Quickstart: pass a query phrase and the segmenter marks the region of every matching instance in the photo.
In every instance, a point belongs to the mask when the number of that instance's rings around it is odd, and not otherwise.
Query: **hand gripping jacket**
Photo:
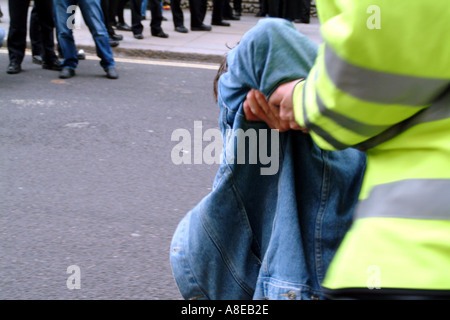
[[[348,0],[316,1],[321,21],[324,41],[315,64],[307,79],[296,86],[293,96],[296,121],[309,129],[316,143],[323,149],[334,150],[352,147],[367,150],[368,164],[353,224],[333,260],[323,285],[328,293],[338,297],[345,294],[388,293],[399,292],[408,295],[447,297],[450,293],[450,49],[449,27],[450,7],[447,0],[426,1],[422,0],[398,1]]]

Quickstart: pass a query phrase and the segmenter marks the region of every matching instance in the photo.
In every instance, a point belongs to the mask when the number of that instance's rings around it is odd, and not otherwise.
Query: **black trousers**
[[[202,25],[207,11],[207,0],[189,0],[189,4],[191,16],[191,27],[198,27]]]
[[[123,24],[125,23],[123,14],[124,8],[126,4],[129,0],[118,0],[117,9],[116,13],[115,13],[117,17],[117,22]],[[115,19],[114,22],[115,23],[116,23]]]
[[[123,23],[123,9],[127,1],[130,1],[131,19],[132,17],[131,26],[133,34],[142,34],[143,30],[143,26],[141,22],[141,12],[142,0],[120,0],[118,7],[118,21]],[[161,0],[149,0],[149,5],[151,13],[151,20],[150,24],[151,34],[156,34],[162,31],[161,25],[163,17],[162,14]]]
[[[41,33],[40,32],[39,18],[37,13],[36,6],[33,6],[33,8],[31,12],[29,26],[29,34],[31,43],[31,47],[32,55],[35,56],[40,56],[42,51]]]
[[[118,6],[118,0],[101,0],[101,5],[103,12],[105,20],[105,25],[107,29],[109,36],[111,36],[115,34],[113,27]]]
[[[141,10],[142,0],[119,0],[118,7],[118,22],[123,23],[125,23],[123,16],[123,11],[126,3],[129,2],[130,9],[131,13],[131,26],[133,34],[142,34],[143,30],[143,27],[141,23]]]
[[[298,10],[299,16],[295,18],[299,18],[303,22],[309,23],[310,22],[311,8],[311,0],[302,0],[297,4],[301,7]]]
[[[10,63],[14,63],[21,64],[24,58],[26,45],[26,39],[28,16],[28,11],[30,0],[9,0],[10,27],[8,37],[8,47]],[[55,48],[53,30],[54,30],[53,13],[53,4],[52,0],[34,0],[40,28],[41,42],[42,50],[41,54],[44,62],[50,63],[57,58],[54,49]]]
[[[233,8],[236,13],[241,13],[242,11],[242,0],[233,0]]]
[[[213,0],[212,19],[212,23],[219,23],[223,21],[224,13],[224,0]]]
[[[279,0],[269,0],[266,2],[267,6],[266,8],[268,14],[272,17],[278,17],[293,20],[299,19],[303,22],[309,23],[310,19],[311,0],[285,0],[281,1]]]
[[[158,33],[162,31],[162,27],[161,26],[163,18],[162,11],[162,5],[161,0],[148,0],[149,4],[151,13],[151,20],[150,24],[151,34],[153,35]],[[140,8],[139,11],[140,13]]]
[[[233,0],[233,8],[231,6],[231,1],[229,0],[225,0],[224,3],[223,16],[227,18],[231,17],[234,15],[233,10],[238,14],[239,13],[241,13],[242,9],[242,1],[240,0]]]
[[[184,26],[184,17],[183,13],[181,9],[181,0],[171,0],[170,2],[171,6],[171,10],[173,18],[173,22],[175,27],[179,27]]]

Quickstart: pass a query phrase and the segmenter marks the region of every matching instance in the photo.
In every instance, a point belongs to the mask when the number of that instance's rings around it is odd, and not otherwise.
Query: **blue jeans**
[[[148,4],[148,0],[144,0],[142,1],[141,10],[141,16],[145,17],[146,16],[146,12]]]
[[[5,33],[4,29],[0,27],[0,47],[2,47],[4,38],[5,37]]]
[[[246,95],[251,88],[258,89],[268,96],[283,82],[307,76],[316,58],[317,48],[308,38],[299,33],[291,23],[282,19],[271,18],[260,20],[227,55],[228,71],[220,77],[218,103],[220,111],[219,124],[224,140],[222,162],[214,180],[212,191],[181,220],[172,239],[170,256],[173,273],[182,296],[187,299],[305,299],[322,298],[321,285],[329,264],[341,240],[351,224],[353,211],[357,201],[366,162],[365,154],[356,150],[330,151],[322,150],[315,145],[310,136],[297,131],[280,132],[277,140],[271,140],[272,133],[265,123],[246,121],[242,108]],[[261,174],[261,169],[267,165],[266,161],[237,163],[236,156],[241,151],[231,139],[248,132],[255,132],[259,141],[270,141],[269,150],[278,157],[278,170],[269,174]],[[247,144],[244,151],[251,152],[251,145]]]
[[[100,0],[54,0],[54,7],[55,7],[58,38],[61,49],[64,56],[63,67],[68,68],[75,69],[78,64],[77,52],[70,24],[74,24],[74,10],[68,10],[68,6],[77,5],[81,11],[83,18],[91,33],[96,47],[96,53],[101,60],[100,64],[105,70],[115,66],[115,62],[113,58],[113,53],[109,41],[109,36],[105,25],[103,12],[100,4]]]

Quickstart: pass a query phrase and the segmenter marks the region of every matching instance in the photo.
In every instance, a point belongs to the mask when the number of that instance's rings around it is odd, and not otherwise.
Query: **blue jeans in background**
[[[148,0],[144,0],[142,1],[141,10],[141,16],[144,17],[146,16],[146,12],[148,4]]]
[[[218,103],[220,111],[219,124],[224,141],[222,161],[213,183],[212,191],[181,220],[173,236],[170,254],[172,271],[181,294],[186,299],[322,299],[321,285],[330,261],[352,221],[353,210],[357,202],[366,163],[365,154],[357,150],[325,151],[316,146],[309,135],[296,131],[280,132],[277,140],[271,140],[272,132],[265,123],[246,121],[242,108],[248,90],[255,88],[268,96],[282,83],[307,76],[316,58],[317,46],[296,30],[292,23],[282,19],[270,18],[260,20],[227,55],[228,71],[220,77]],[[235,162],[237,153],[242,152],[231,139],[251,131],[255,132],[259,141],[270,141],[268,149],[278,158],[278,171],[263,175],[261,170],[267,163],[260,161],[256,164]],[[253,146],[245,145],[247,155]]]
[[[72,27],[74,24],[74,10],[68,10],[68,7],[78,5],[84,20],[89,29],[95,43],[97,56],[101,59],[100,64],[104,70],[115,66],[115,62],[113,58],[113,53],[110,46],[108,33],[104,23],[104,15],[100,4],[100,0],[54,0],[54,4],[56,16],[56,27],[58,34],[58,38],[64,58],[63,67],[66,68],[76,69],[78,64],[77,51],[72,32]]]
[[[5,35],[5,33],[4,29],[0,27],[0,47],[2,47]]]

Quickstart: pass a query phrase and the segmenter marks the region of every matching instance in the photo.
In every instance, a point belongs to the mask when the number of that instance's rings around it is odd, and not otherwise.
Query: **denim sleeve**
[[[245,34],[237,46],[232,49],[227,55],[228,71],[221,76],[219,83],[219,95],[223,98],[226,105],[235,111],[245,99],[246,95],[250,89],[256,89],[269,96],[280,84],[300,78],[306,78],[315,61],[317,54],[317,45],[298,31],[292,23],[284,19],[274,18],[266,18],[260,20],[257,25]]]

